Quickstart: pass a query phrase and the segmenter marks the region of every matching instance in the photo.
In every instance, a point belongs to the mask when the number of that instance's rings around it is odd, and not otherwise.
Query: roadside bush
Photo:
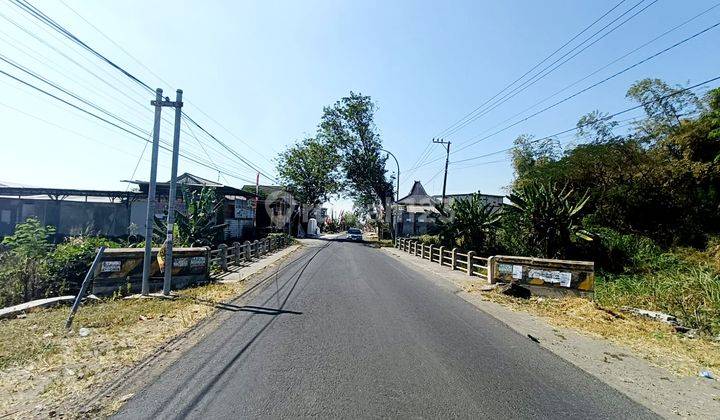
[[[592,241],[589,233],[582,228],[582,212],[589,199],[588,192],[580,195],[566,185],[562,186],[556,183],[532,182],[519,186],[515,186],[507,197],[510,203],[504,210],[505,216],[514,222],[505,226],[506,234],[511,235],[523,254],[528,256],[550,258],[568,258],[576,247],[575,242],[581,240]]]
[[[56,246],[49,240],[56,230],[51,226],[43,226],[37,218],[28,218],[25,222],[17,225],[14,234],[4,238],[0,252],[0,306],[9,306],[36,299],[78,292],[80,284],[96,253],[97,248],[103,245],[109,247],[117,247],[121,245],[102,237],[82,236],[68,238],[62,243]]]
[[[713,262],[713,265],[716,271],[720,272],[720,236],[714,236],[716,237],[711,237],[708,241],[706,249],[706,254],[710,257]]]
[[[48,266],[49,283],[55,295],[70,293],[72,294],[79,291],[80,285],[96,254],[99,247],[104,246],[111,248],[120,246],[120,244],[102,237],[92,236],[79,236],[75,237],[70,237],[56,247],[55,250],[48,255]]]
[[[645,271],[651,268],[657,269],[670,266],[677,262],[675,258],[666,253],[651,239],[638,235],[621,233],[609,228],[597,227],[590,229],[595,237],[594,241],[578,252],[580,257],[594,261],[597,269],[616,273]]]
[[[439,236],[435,235],[424,234],[414,238],[412,238],[419,241],[420,242],[424,245],[430,245],[439,246],[441,242]]]
[[[35,298],[48,296],[45,291],[48,290],[48,273],[46,261],[41,259],[30,258],[10,249],[6,249],[0,252],[0,307],[12,306]]]
[[[616,308],[626,306],[661,311],[676,316],[684,326],[697,329],[703,333],[720,334],[720,275],[708,266],[685,266],[681,264],[671,269],[639,274],[605,274],[598,276],[595,287],[595,299],[599,304]]]
[[[27,219],[25,223],[17,224],[14,235],[6,236],[2,242],[4,249],[0,258],[0,297],[2,297],[3,306],[9,306],[33,299],[39,296],[47,296],[48,290],[48,272],[46,256],[53,246],[49,239],[56,231],[52,226],[43,226],[37,218],[32,217]]]
[[[595,287],[595,298],[602,306],[619,307],[626,306],[659,311],[676,316],[684,326],[697,329],[702,332],[715,334],[720,333],[720,275],[714,255],[715,250],[715,241],[710,241],[705,252],[693,249],[679,248],[670,252],[664,251],[651,239],[639,235],[623,234],[608,228],[597,228],[593,230],[597,237],[594,259],[598,275]]]
[[[293,238],[289,235],[285,233],[269,233],[266,237],[270,239],[279,238],[284,238],[285,242],[285,243],[289,244],[293,242]]]

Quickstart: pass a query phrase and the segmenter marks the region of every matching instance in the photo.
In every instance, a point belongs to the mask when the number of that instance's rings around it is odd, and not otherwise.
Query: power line
[[[104,62],[108,64],[142,87],[152,92],[155,92],[149,85],[91,47],[51,18],[46,15],[30,3],[24,0],[11,0],[13,4],[19,7],[23,10],[69,39],[82,47]],[[277,182],[277,180],[267,174],[228,146],[186,114],[183,112],[186,118],[203,132],[246,165],[272,181]]]
[[[512,157],[508,155],[505,158],[496,160],[467,164],[463,166],[454,166],[459,163],[464,163],[461,161],[451,161],[450,164],[453,168],[458,170],[472,168],[497,163],[506,162]],[[570,143],[563,145],[559,141],[565,138],[572,138],[577,136],[571,132],[567,132],[565,135],[549,136],[538,140],[540,141],[553,139],[558,140],[559,145],[564,148],[572,144]],[[637,122],[639,118],[637,116],[615,122],[620,123],[624,123],[613,127],[615,129],[629,126]],[[578,126],[574,129],[577,130]]]
[[[22,25],[4,14],[0,12],[0,17],[1,17],[26,34],[40,43],[44,45],[90,74],[105,85],[109,87],[136,104],[142,107],[147,107],[147,105],[130,96],[124,91],[113,85],[107,80],[74,59],[53,45],[49,43],[30,31]],[[111,74],[106,72],[107,75]]]
[[[14,20],[5,15],[0,12],[0,16],[42,44],[54,51],[93,76],[104,84],[141,107],[146,108],[147,104],[142,102],[137,99],[130,96],[123,90],[110,83],[103,77],[88,68],[46,41],[34,34]],[[108,72],[104,69],[100,67],[95,63],[84,58],[89,63],[95,66],[110,77],[119,82],[121,81],[115,75]],[[163,115],[163,121],[172,124],[172,121]],[[121,101],[117,101],[127,107],[136,111],[135,109]],[[54,37],[55,35],[47,31],[47,28],[39,27]],[[39,25],[33,19],[32,23]],[[39,61],[38,58],[30,57]],[[183,130],[186,135],[188,131]],[[28,55],[27,51],[22,52]],[[87,84],[81,84],[82,87]]]
[[[658,102],[684,92],[689,91],[710,83],[720,80],[720,76],[717,76],[710,79],[682,89],[672,92],[671,93],[649,101],[646,101],[640,104],[608,115],[602,118],[602,120],[609,120],[615,117],[644,107],[655,102]],[[592,121],[584,124],[578,124],[574,127],[569,129],[563,130],[559,132],[530,141],[529,143],[534,143],[556,137],[560,135],[572,132],[592,123]],[[481,158],[495,155],[512,150],[514,146],[469,158],[453,161],[453,163],[457,163],[475,160]]]
[[[228,146],[223,142],[217,138],[200,125],[193,119],[184,112],[182,114],[186,119],[192,123],[198,128],[212,139],[219,144],[226,150],[236,157],[252,169],[256,170],[260,174],[278,184],[278,182],[275,178],[268,175],[256,167],[256,166],[240,155],[233,149]]]
[[[555,50],[533,66],[523,74],[495,94],[495,95],[488,99],[462,118],[454,123],[450,126],[438,133],[435,137],[440,137],[445,135],[457,125],[461,123],[491,101],[521,80],[556,54],[596,24],[621,5],[628,0],[622,0],[590,24],[588,25]]]
[[[132,173],[128,180],[134,180],[135,176],[140,164],[143,159],[147,146],[150,142],[149,140],[143,145],[143,149],[140,155]],[[130,183],[128,183],[126,187],[126,192],[128,191],[130,187]]]
[[[0,54],[0,60],[10,65],[19,70],[65,94],[111,118],[136,130],[144,135],[148,136],[150,135],[146,130],[122,118],[100,106],[78,95],[40,75],[17,63]]]
[[[51,18],[46,15],[30,3],[24,0],[10,0],[15,4],[25,10],[33,16],[52,27],[72,41],[81,46],[101,60],[105,62],[138,84],[153,93],[154,89],[97,51],[68,31]]]
[[[54,123],[44,118],[27,112],[19,109],[8,104],[1,102],[0,101],[0,105],[25,116],[36,120],[48,125],[70,133],[74,135],[85,139],[91,141],[102,144],[105,147],[110,148],[119,152],[125,154],[129,156],[135,156],[127,151],[119,148],[107,143],[92,137],[90,137],[77,131],[70,129],[59,124]]]
[[[595,44],[656,3],[659,0],[655,0],[638,11],[578,51],[571,56],[561,62],[558,62],[561,60],[605,29],[628,13],[634,8],[641,4],[645,0],[642,0],[634,6],[586,39],[580,44],[569,51],[529,79],[506,94],[480,113],[476,115],[464,125],[452,131],[449,135],[455,134],[461,129],[497,108],[547,76],[569,61]]]
[[[68,5],[65,1],[59,0],[62,4],[102,36],[118,48],[135,62],[167,86],[173,85],[155,73],[140,60],[135,57],[118,43],[93,24],[74,9]],[[190,101],[185,101],[192,105],[202,114],[239,141],[270,163],[271,163],[270,159],[254,148],[224,126]]]
[[[197,137],[192,129],[192,127],[187,123],[186,119],[183,118],[182,122],[186,125],[190,131],[193,137],[204,152],[207,157],[213,165],[217,168],[217,165],[215,164],[205,148],[202,143]],[[220,174],[220,172],[218,169],[218,174]],[[226,178],[225,180],[227,182],[228,182]]]
[[[471,142],[455,150],[453,153],[456,153],[510,128],[551,109],[585,92],[611,80],[616,77],[665,53],[703,34],[719,26],[720,22],[714,24],[684,39],[649,56],[644,59],[629,66],[611,75],[576,92],[571,95],[525,117],[510,125],[487,136]]]
[[[486,105],[502,94],[528,75],[596,24],[607,16],[627,0],[622,0],[558,48],[532,67],[522,75],[506,86],[451,126],[443,130],[438,136],[447,135],[452,135],[481,116],[473,116]],[[530,80],[534,78],[582,45],[645,1],[641,0],[629,9],[596,32],[555,61],[541,70],[534,76]],[[431,144],[429,142],[420,157],[409,171],[410,174],[418,168],[424,166],[424,163],[432,153]],[[607,32],[603,37],[615,30],[624,24],[627,20],[619,25]],[[601,39],[601,37],[581,50],[582,52]],[[656,2],[654,1],[640,11],[641,12]],[[574,56],[565,61],[570,61]],[[637,13],[628,19],[632,19]]]
[[[488,139],[496,135],[522,123],[565,102],[618,76],[675,48],[719,26],[720,26],[720,21],[684,39],[649,56],[644,59],[629,66],[577,92],[552,104],[489,134],[468,143],[470,139],[461,143],[462,145],[450,154],[454,154],[466,149],[480,142]],[[422,166],[438,161],[442,158],[440,157],[426,163]]]
[[[594,71],[570,84],[541,100],[528,107],[488,129],[480,133],[480,135],[506,123],[565,91],[584,81],[605,69],[658,40],[682,27],[703,15],[708,13],[719,6],[720,6],[720,3],[716,3],[715,5],[690,18],[668,30],[628,52],[606,64]],[[467,142],[461,142],[460,145],[461,145]]]
[[[21,65],[0,54],[0,60],[33,77],[71,97],[96,110],[138,131],[143,132],[144,130],[136,125],[110,112],[96,104],[85,99],[69,91],[55,83],[43,77]]]
[[[155,73],[140,60],[136,58],[131,54],[117,42],[107,35],[73,8],[64,1],[63,0],[59,0],[62,4],[102,36],[114,45],[129,57],[137,64],[144,68],[148,72],[166,85],[171,86],[172,84],[166,81]]]
[[[150,142],[148,139],[99,115],[85,109],[56,95],[29,82],[23,80],[15,76],[0,69],[0,74],[4,75],[30,88],[65,104],[81,112],[97,119],[139,139],[146,142]],[[186,154],[181,153],[180,155],[192,162],[208,168],[217,170],[217,169],[201,161]],[[246,179],[225,171],[221,172],[231,177],[242,180],[246,182],[253,182],[250,180]],[[169,152],[173,151],[164,145],[160,145],[161,148]]]

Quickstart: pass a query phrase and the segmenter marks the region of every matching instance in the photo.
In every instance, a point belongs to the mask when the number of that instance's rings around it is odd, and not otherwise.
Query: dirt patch
[[[471,294],[482,294],[484,299],[503,304],[517,310],[523,310],[539,315],[554,325],[573,329],[629,347],[639,355],[656,365],[681,375],[695,376],[702,370],[708,369],[716,373],[720,373],[720,343],[706,338],[689,338],[681,334],[676,333],[673,327],[664,323],[606,308],[601,307],[591,300],[576,297],[556,298],[533,297],[529,299],[519,299],[504,295],[496,291],[481,291],[485,283],[467,282],[464,289]]]
[[[79,397],[95,386],[104,382],[121,370],[138,362],[168,340],[191,327],[214,311],[213,301],[219,302],[243,291],[244,284],[213,284],[183,291],[185,298],[175,299],[110,300],[84,307],[79,311],[71,331],[65,332],[64,323],[68,313],[68,307],[43,310],[27,314],[26,318],[0,321],[0,375],[0,413],[16,417],[46,413],[54,416],[53,410],[66,400]]]
[[[161,351],[179,351],[177,345],[168,349],[167,344],[184,336],[203,319],[223,308],[223,304],[253,289],[262,282],[261,275],[250,281],[218,283],[182,290],[176,299],[109,299],[83,306],[75,318],[72,330],[68,332],[63,328],[70,307],[46,309],[28,313],[24,318],[0,320],[0,418],[57,417],[78,417],[90,395],[103,392],[107,385],[126,375],[140,363]],[[102,403],[97,402],[90,416],[111,414],[132,395],[106,395]],[[255,270],[256,274],[268,270],[275,270],[295,248],[286,251],[280,258],[259,263]]]

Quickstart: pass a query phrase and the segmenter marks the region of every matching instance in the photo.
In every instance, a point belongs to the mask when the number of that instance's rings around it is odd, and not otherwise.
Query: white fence
[[[224,244],[219,245],[218,249],[210,250],[210,263],[219,266],[222,271],[228,271],[228,266],[233,265],[240,265],[244,262],[249,262],[275,250],[283,248],[290,243],[290,239],[285,236],[274,236],[251,242],[247,241],[243,243],[236,242],[230,247]]]
[[[399,238],[396,244],[396,248],[426,260],[464,272],[471,276],[476,276],[486,280],[490,283],[501,282],[512,282],[521,284],[536,292],[549,293],[573,293],[583,296],[592,294],[594,289],[594,263],[590,261],[581,261],[546,259],[526,257],[497,255],[486,258],[477,256],[471,251],[465,253],[455,248],[449,249],[432,245],[424,245],[415,239]]]
[[[449,267],[453,270],[459,270],[464,272],[471,276],[476,276],[487,279],[488,269],[488,259],[483,257],[476,256],[474,252],[470,251],[466,253],[461,252],[456,248],[449,249],[441,246],[425,245],[416,240],[404,238],[399,238],[395,246],[401,250],[438,264]]]

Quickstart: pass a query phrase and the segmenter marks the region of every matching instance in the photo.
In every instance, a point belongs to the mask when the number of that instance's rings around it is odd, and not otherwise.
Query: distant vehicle
[[[361,241],[363,240],[362,233],[360,229],[354,228],[350,228],[349,230],[348,228],[346,235],[346,239],[352,241]]]

